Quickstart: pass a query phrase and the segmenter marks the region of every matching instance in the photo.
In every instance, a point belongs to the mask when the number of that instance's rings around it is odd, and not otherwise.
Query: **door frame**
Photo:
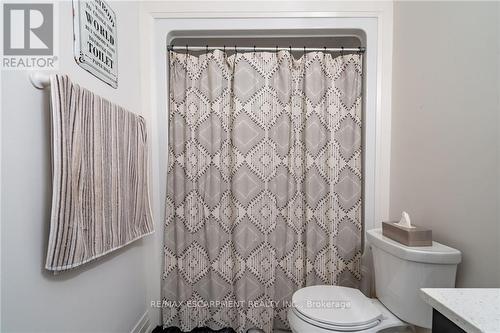
[[[366,134],[370,153],[366,156],[364,192],[365,208],[365,229],[380,227],[381,221],[389,219],[391,123],[392,56],[393,42],[393,2],[303,1],[292,2],[274,1],[266,1],[264,6],[255,6],[259,1],[153,1],[141,3],[140,18],[141,39],[139,44],[141,64],[141,96],[144,113],[149,129],[150,155],[151,167],[150,174],[151,194],[156,232],[150,241],[146,245],[151,256],[146,263],[148,275],[148,300],[160,300],[161,288],[160,278],[163,260],[163,222],[165,214],[166,171],[167,163],[167,109],[166,96],[167,86],[166,51],[167,37],[171,31],[186,29],[186,22],[191,22],[199,31],[201,22],[207,27],[224,26],[232,29],[234,24],[228,24],[229,19],[233,23],[237,20],[271,20],[287,22],[324,22],[331,19],[332,24],[330,28],[335,29],[334,19],[338,18],[346,22],[365,22],[376,19],[376,42],[367,48],[367,62],[371,60],[377,65],[372,76],[374,84],[373,93],[374,113],[367,114],[369,122]],[[161,323],[159,308],[150,307],[149,315],[151,323]],[[374,32],[365,30],[368,42]],[[292,27],[282,26],[286,29]]]

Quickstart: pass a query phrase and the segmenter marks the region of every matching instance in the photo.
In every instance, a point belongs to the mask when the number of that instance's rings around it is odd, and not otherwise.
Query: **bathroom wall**
[[[50,179],[50,129],[48,103],[48,88],[44,91],[37,90],[29,83],[26,72],[4,71],[2,75],[1,104],[2,108],[1,223],[1,332],[130,332],[141,316],[149,307],[145,264],[147,255],[145,248],[151,236],[75,270],[54,276],[43,269],[48,231],[51,192]],[[59,72],[68,74],[73,80],[105,97],[126,107],[135,113],[144,113],[140,106],[139,53],[137,45],[139,38],[138,2],[108,2],[117,14],[119,84],[118,89],[113,89],[77,66],[73,58],[72,30],[72,10],[70,1],[59,2],[60,30],[59,36],[60,64]]]
[[[499,155],[500,151],[499,129],[500,103],[499,99],[500,55],[500,3],[493,2],[396,2],[394,6],[394,33],[392,135],[390,214],[396,220],[402,211],[407,209],[416,224],[432,228],[435,240],[459,249],[463,254],[463,262],[458,268],[457,287],[500,287]]]

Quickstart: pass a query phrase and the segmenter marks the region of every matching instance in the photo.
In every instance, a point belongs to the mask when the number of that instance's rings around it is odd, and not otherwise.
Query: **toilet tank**
[[[454,288],[457,266],[461,259],[460,251],[436,242],[432,242],[432,246],[418,247],[409,247],[392,240],[382,235],[382,229],[367,230],[367,239],[372,250],[374,267],[375,287],[377,298],[393,313],[401,319],[411,324],[426,328],[431,328],[432,320],[432,308],[422,300],[419,294],[421,288]]]

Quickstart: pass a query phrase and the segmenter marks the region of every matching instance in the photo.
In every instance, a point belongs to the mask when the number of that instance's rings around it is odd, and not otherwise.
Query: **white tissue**
[[[411,225],[411,222],[409,214],[407,212],[403,211],[402,214],[402,216],[399,222],[395,224],[408,228],[413,228],[415,227]]]

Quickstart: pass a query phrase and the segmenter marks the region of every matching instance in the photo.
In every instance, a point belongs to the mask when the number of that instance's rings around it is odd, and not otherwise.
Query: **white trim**
[[[151,327],[149,318],[148,314],[149,310],[146,310],[135,325],[130,332],[131,333],[147,333],[151,332],[152,328]]]
[[[167,126],[167,115],[162,105],[166,105],[165,97],[166,85],[166,59],[162,66],[158,61],[158,37],[164,53],[167,31],[162,31],[163,36],[158,36],[158,22],[168,22],[171,31],[184,29],[171,27],[183,26],[188,18],[198,22],[205,20],[213,25],[229,19],[271,18],[280,19],[288,18],[292,19],[309,18],[316,19],[349,18],[357,19],[374,18],[377,22],[377,39],[375,47],[368,48],[367,53],[376,51],[376,63],[375,124],[371,137],[374,142],[373,153],[374,157],[366,157],[372,160],[373,184],[364,184],[370,189],[369,193],[365,191],[365,202],[373,201],[370,220],[366,225],[366,229],[378,227],[381,221],[389,218],[391,115],[393,8],[392,2],[303,1],[295,2],[267,1],[264,6],[254,6],[260,2],[244,1],[159,1],[142,3],[140,16],[141,26],[141,64],[142,96],[144,110],[151,110],[146,116],[151,134],[152,181],[154,220],[160,223],[157,230],[161,230],[164,213],[165,177],[162,173],[167,168],[166,153],[161,150],[166,142],[166,134],[157,130],[158,126]],[[163,232],[155,233],[151,251],[153,255],[149,264],[150,279],[148,287],[149,300],[159,300],[161,291],[160,280],[161,273]],[[160,322],[159,311],[150,308],[153,322]],[[204,30],[196,26],[191,25],[191,29]],[[163,75],[162,81],[157,79],[158,75]],[[233,26],[225,25],[226,29]]]
[[[201,18],[220,19],[229,18],[233,19],[242,18],[330,18],[334,17],[339,18],[358,18],[357,14],[354,12],[301,12],[279,11],[274,11],[272,12],[179,12],[157,13],[152,13],[152,17],[155,19],[166,19],[195,18]],[[364,12],[364,17],[378,17],[377,12]]]

